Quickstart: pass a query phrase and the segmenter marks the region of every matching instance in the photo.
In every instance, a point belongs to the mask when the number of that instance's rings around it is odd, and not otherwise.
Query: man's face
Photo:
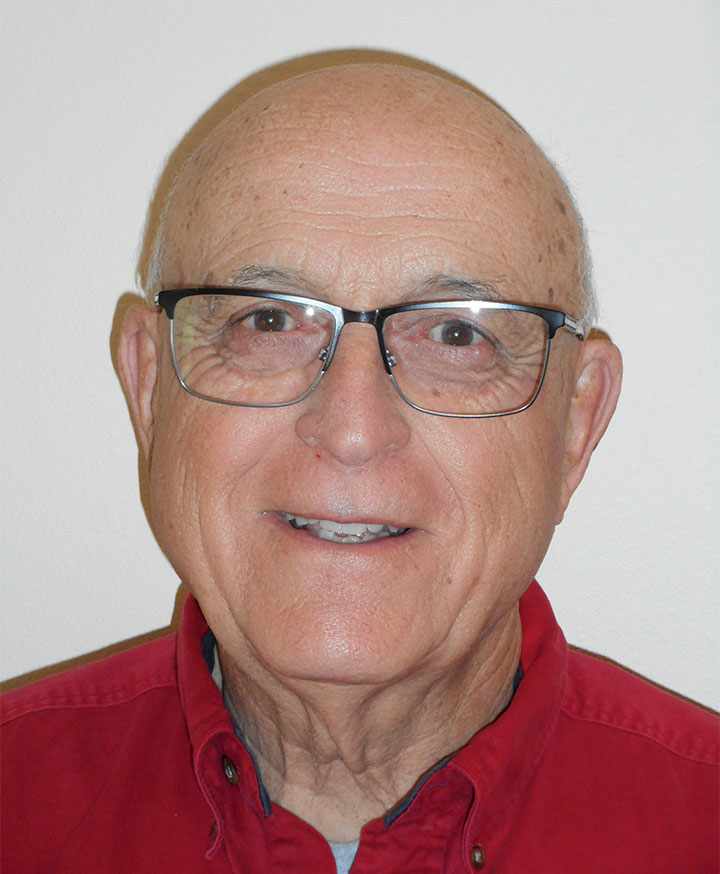
[[[382,366],[373,328],[356,323],[344,329],[334,361],[314,394],[297,405],[273,409],[236,408],[199,400],[182,391],[170,364],[167,318],[157,315],[161,365],[155,393],[150,479],[155,530],[177,571],[197,597],[224,650],[240,660],[256,659],[276,675],[359,682],[388,682],[416,671],[445,670],[477,649],[482,637],[503,626],[539,565],[563,506],[562,490],[569,402],[580,343],[561,330],[554,341],[546,383],[535,405],[520,414],[482,421],[442,418],[415,411],[398,396]],[[556,306],[580,314],[567,300],[576,278],[577,237],[567,201],[544,163],[506,116],[459,92],[449,96],[446,84],[408,93],[404,102],[376,86],[352,89],[341,92],[294,84],[258,98],[212,137],[185,173],[169,218],[163,287],[231,285],[244,276],[246,286],[314,297],[360,311],[411,300],[453,297],[437,277],[493,283],[505,299]],[[409,532],[358,544],[333,543],[290,525],[283,513],[313,519],[394,526]]]

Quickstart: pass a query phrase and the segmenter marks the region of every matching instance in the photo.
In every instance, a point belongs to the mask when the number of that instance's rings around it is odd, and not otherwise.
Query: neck
[[[383,814],[410,791],[420,776],[443,758],[459,749],[478,731],[498,716],[509,702],[520,654],[521,628],[516,607],[482,638],[475,651],[435,672],[424,671],[385,685],[376,686],[288,680],[272,676],[258,665],[241,665],[220,646],[226,701],[255,758],[265,786],[272,800],[309,822],[330,841],[357,840],[363,824]]]

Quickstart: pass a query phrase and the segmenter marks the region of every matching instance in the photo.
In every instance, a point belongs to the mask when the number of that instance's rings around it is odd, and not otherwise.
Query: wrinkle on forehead
[[[555,286],[570,292],[578,277],[578,255],[582,250],[582,239],[566,189],[551,165],[525,132],[505,113],[489,101],[444,79],[414,70],[380,66],[323,69],[279,84],[255,96],[218,126],[186,164],[177,181],[168,211],[165,231],[168,259],[190,233],[203,233],[209,224],[208,203],[217,212],[268,208],[265,190],[273,185],[280,205],[285,181],[294,207],[304,202],[323,226],[322,197],[327,189],[350,215],[361,209],[364,219],[383,218],[386,198],[400,191],[406,196],[406,214],[432,217],[457,195],[458,221],[471,208],[462,205],[461,190],[471,184],[497,204],[498,223],[518,221],[509,204],[523,203],[527,235],[542,226],[532,259],[551,261],[566,278]]]
[[[481,153],[490,174],[494,164],[506,163],[528,179],[552,169],[530,139],[509,116],[485,99],[440,78],[400,68],[346,67],[316,72],[275,85],[241,106],[214,131],[186,165],[178,188],[195,187],[214,168],[227,168],[237,161],[239,147],[248,161],[263,156],[266,146],[271,144],[275,154],[292,162],[300,147],[310,159],[316,151],[321,162],[324,154],[364,166],[393,169],[425,166],[434,159],[462,170],[468,163],[468,151]]]

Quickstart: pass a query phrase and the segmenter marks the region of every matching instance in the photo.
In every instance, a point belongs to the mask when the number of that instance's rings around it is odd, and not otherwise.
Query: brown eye
[[[453,320],[436,326],[431,329],[428,335],[433,341],[447,345],[456,346],[466,346],[474,344],[485,338],[472,325],[467,322],[459,320]]]
[[[281,309],[269,307],[255,312],[246,319],[252,329],[262,332],[286,332],[292,330],[295,326],[295,321],[288,313]]]

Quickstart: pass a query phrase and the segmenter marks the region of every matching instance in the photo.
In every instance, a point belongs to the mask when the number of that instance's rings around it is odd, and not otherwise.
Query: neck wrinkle
[[[518,609],[509,612],[496,634],[488,634],[480,652],[436,676],[409,678],[382,688],[332,687],[327,684],[297,683],[291,688],[276,679],[266,684],[252,678],[219,649],[224,681],[224,696],[230,713],[256,763],[268,797],[313,825],[329,840],[354,841],[365,823],[384,814],[411,790],[422,774],[466,744],[479,730],[492,721],[508,706],[519,661],[521,632]]]

